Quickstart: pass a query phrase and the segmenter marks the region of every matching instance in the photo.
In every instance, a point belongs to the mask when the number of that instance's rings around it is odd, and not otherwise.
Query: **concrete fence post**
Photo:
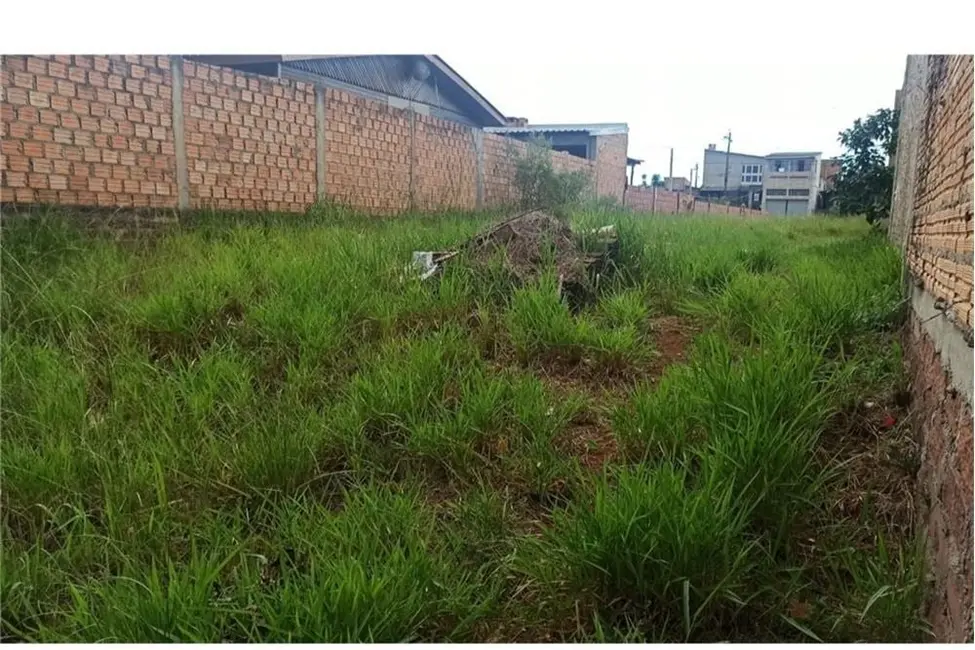
[[[326,104],[325,87],[315,85],[315,104],[316,118],[315,122],[316,136],[316,197],[318,201],[323,201],[326,196],[326,142],[325,138],[326,122]]]
[[[655,213],[657,190],[656,186],[652,186],[651,205],[651,214]]]
[[[183,60],[181,56],[171,56],[170,61],[170,66],[172,81],[171,99],[172,103],[172,120],[176,166],[177,206],[179,210],[187,210],[190,206],[190,200],[188,166],[185,142],[185,131],[183,107],[183,91],[184,87]]]

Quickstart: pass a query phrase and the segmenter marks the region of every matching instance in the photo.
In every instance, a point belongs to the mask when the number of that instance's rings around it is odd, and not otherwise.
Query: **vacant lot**
[[[172,235],[141,248],[85,239],[60,226],[5,226],[2,265],[2,634],[7,640],[73,641],[604,641],[917,640],[926,635],[918,616],[922,568],[912,529],[911,481],[914,466],[896,335],[901,316],[899,256],[858,220],[769,220],[639,217],[594,211],[575,215],[574,230],[614,223],[620,235],[619,268],[598,278],[597,299],[574,311],[559,298],[555,272],[519,286],[499,266],[473,266],[458,257],[441,277],[423,282],[402,272],[413,250],[449,250],[487,225],[483,218],[447,216],[376,222],[324,214],[316,221],[219,225]]]

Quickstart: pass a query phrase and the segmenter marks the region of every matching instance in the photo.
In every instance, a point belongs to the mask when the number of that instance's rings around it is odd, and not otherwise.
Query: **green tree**
[[[651,178],[651,185],[654,187],[664,187],[664,180],[660,174],[653,174]]]
[[[839,141],[846,150],[840,157],[840,167],[830,201],[835,210],[848,214],[863,214],[870,224],[889,216],[893,182],[893,160],[896,147],[898,114],[895,110],[883,108],[863,119],[857,118],[852,127],[839,133]]]

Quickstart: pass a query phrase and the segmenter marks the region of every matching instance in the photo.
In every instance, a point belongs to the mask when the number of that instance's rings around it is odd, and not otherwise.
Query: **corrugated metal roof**
[[[624,134],[628,133],[628,125],[624,123],[594,123],[592,124],[547,124],[529,125],[522,127],[485,127],[485,131],[493,133],[508,134],[516,134],[521,133],[526,134],[535,133],[584,132],[593,135],[605,135]]]
[[[505,117],[438,55],[187,55],[189,59],[224,66],[250,66],[261,63],[276,64],[294,72],[339,82],[358,88],[429,105],[462,116],[472,125],[504,125]]]
[[[287,67],[341,81],[359,87],[406,99],[414,99],[435,105],[441,105],[437,97],[433,96],[433,89],[428,89],[422,80],[414,78],[411,73],[417,57],[379,55],[364,57],[338,57],[297,59],[284,62]]]

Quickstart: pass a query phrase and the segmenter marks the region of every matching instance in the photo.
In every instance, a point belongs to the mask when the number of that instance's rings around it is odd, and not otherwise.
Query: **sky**
[[[166,12],[154,12],[149,30],[127,0],[48,0],[51,8],[43,30],[14,30],[4,34],[7,49],[23,53],[67,53],[71,52],[357,54],[427,53],[439,55],[505,115],[524,117],[535,123],[626,122],[629,126],[629,156],[646,160],[636,174],[668,174],[669,148],[674,147],[674,175],[686,177],[709,143],[723,147],[722,137],[731,129],[733,152],[763,154],[784,150],[818,150],[828,157],[842,152],[836,136],[857,118],[893,105],[895,90],[902,85],[907,52],[971,53],[975,4],[961,0],[925,0],[923,11],[877,11],[877,3],[864,0],[818,0],[813,6],[772,0],[751,0],[746,6],[725,0],[697,0],[693,3],[654,3],[643,0],[617,0],[613,4],[544,0],[493,0],[487,5],[466,6],[453,0],[427,0],[421,4],[390,0],[326,4],[316,0],[275,0],[273,12],[236,11],[228,1],[168,0]],[[11,25],[35,21],[33,3],[9,3],[4,16]]]
[[[777,151],[821,151],[826,158],[842,152],[836,135],[857,119],[884,107],[893,108],[895,90],[902,85],[906,61],[904,56],[882,56],[818,62],[778,64],[766,62],[745,65],[700,61],[653,66],[640,61],[580,60],[525,60],[489,58],[466,52],[442,52],[441,57],[506,116],[527,117],[530,123],[626,122],[629,126],[629,156],[647,161],[636,169],[637,183],[641,174],[667,176],[671,146],[674,150],[674,175],[688,177],[694,164],[702,164],[704,150],[711,142],[723,150],[727,144],[722,138],[731,130],[733,152],[763,155]]]

